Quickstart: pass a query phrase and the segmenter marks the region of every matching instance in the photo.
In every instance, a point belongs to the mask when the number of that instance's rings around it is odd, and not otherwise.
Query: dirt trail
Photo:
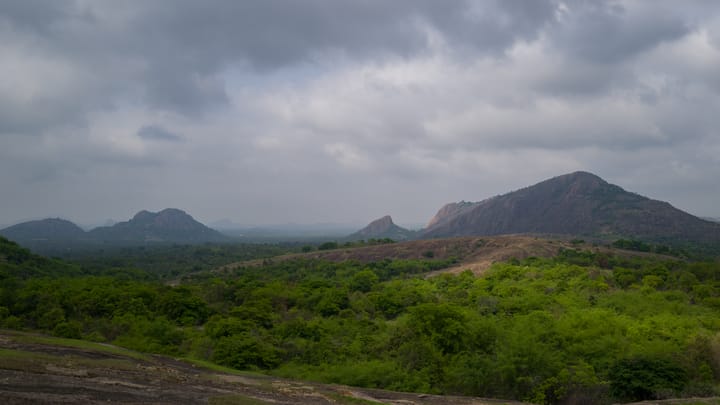
[[[528,236],[509,235],[482,239],[482,245],[463,258],[457,265],[429,274],[433,275],[443,273],[459,273],[468,269],[477,275],[481,275],[495,263],[516,259],[520,260],[532,257],[555,257],[561,249],[577,248],[588,249],[592,247],[584,243],[574,245],[570,241],[546,239]]]
[[[641,256],[646,257],[657,257],[671,260],[676,258],[657,254],[624,250],[583,241],[527,235],[502,235],[500,236],[465,237],[422,240],[370,246],[339,249],[277,256],[270,259],[246,261],[229,264],[213,271],[220,273],[226,273],[243,266],[260,266],[269,261],[280,262],[301,258],[326,260],[335,262],[354,260],[365,263],[387,259],[440,259],[455,258],[458,262],[450,267],[429,273],[426,276],[433,276],[445,273],[459,273],[468,269],[477,275],[481,275],[495,263],[516,259],[520,260],[532,257],[548,258],[556,256],[563,249],[573,249],[588,250],[599,253],[607,253],[627,257]]]
[[[113,404],[235,404],[246,405],[269,404],[347,404],[372,403],[408,405],[452,404],[467,405],[522,404],[513,401],[403,393],[297,381],[250,374],[232,374],[213,371],[171,358],[133,353],[125,353],[109,345],[107,351],[96,346],[79,348],[39,342],[36,335],[0,330],[0,401],[4,404]]]

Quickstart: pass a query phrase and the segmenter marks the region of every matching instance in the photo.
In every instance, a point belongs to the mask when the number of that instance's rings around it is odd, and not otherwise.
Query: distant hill
[[[398,241],[408,240],[414,238],[415,232],[406,229],[394,224],[392,218],[388,215],[373,221],[362,229],[348,236],[346,239],[351,240],[383,239],[388,238]]]
[[[70,221],[56,218],[25,222],[0,230],[0,234],[26,247],[38,252],[55,254],[70,249],[86,248],[96,246],[119,245],[128,246],[152,243],[181,243],[188,244],[229,241],[230,238],[200,223],[182,210],[169,208],[156,213],[141,211],[128,221],[105,227],[99,227],[87,232]]]
[[[86,232],[74,223],[60,218],[50,218],[46,219],[24,222],[0,230],[1,235],[35,252],[51,255],[59,254],[70,249],[74,249],[80,246],[90,245],[94,243]]]
[[[465,202],[449,204],[441,209],[420,234],[422,238],[511,234],[547,234],[580,235],[603,237],[630,237],[655,241],[664,241],[716,244],[720,244],[720,224],[701,219],[673,207],[669,203],[650,199],[624,190],[618,186],[608,183],[596,175],[585,172],[576,172],[550,179],[529,187],[474,203]]]
[[[85,236],[85,231],[75,224],[69,221],[58,218],[47,218],[49,219],[38,220],[25,222],[0,230],[0,234],[12,240],[47,240],[51,241],[64,240],[82,240]]]
[[[88,233],[92,239],[105,242],[157,242],[190,243],[219,242],[227,241],[229,238],[219,232],[207,227],[182,210],[169,208],[156,213],[143,210],[139,212],[131,219],[125,222],[120,222],[112,226],[95,228]]]

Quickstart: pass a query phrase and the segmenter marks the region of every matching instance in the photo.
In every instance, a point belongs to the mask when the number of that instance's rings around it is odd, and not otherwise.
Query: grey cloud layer
[[[182,0],[170,2],[127,1],[123,2],[61,1],[17,1],[4,2],[0,7],[3,37],[16,40],[8,45],[15,48],[19,62],[31,62],[35,56],[43,63],[56,63],[69,72],[54,80],[73,81],[70,94],[58,94],[49,89],[28,102],[9,106],[36,111],[36,116],[22,120],[30,133],[41,123],[57,125],[61,116],[72,118],[91,108],[93,104],[108,104],[102,97],[137,97],[150,108],[160,108],[191,115],[227,102],[227,95],[219,73],[232,64],[249,65],[259,72],[323,58],[326,53],[340,53],[351,58],[364,60],[391,55],[410,57],[427,49],[426,28],[437,30],[452,40],[482,50],[498,50],[510,45],[518,38],[533,38],[546,19],[552,17],[552,4],[534,1],[531,10],[525,9],[518,1],[491,1],[473,11],[468,3],[456,0],[442,1],[329,1],[310,0],[286,1],[264,0],[246,1],[220,0],[205,2]],[[61,95],[72,95],[74,103],[61,103]],[[40,70],[34,80],[53,79]],[[22,132],[22,123],[5,129]],[[79,105],[76,111],[59,105]]]
[[[243,1],[18,1],[0,3],[0,170],[0,186],[14,190],[2,222],[43,215],[44,206],[24,202],[46,191],[62,195],[55,212],[88,221],[112,215],[131,215],[134,210],[179,206],[210,220],[226,217],[251,223],[293,221],[363,221],[389,212],[407,221],[422,222],[445,201],[482,198],[575,169],[591,170],[620,184],[707,216],[720,202],[714,179],[720,177],[720,117],[720,7],[712,2],[635,1],[528,1],[512,0],[383,1],[269,0]],[[16,177],[7,174],[12,166],[23,168]],[[118,189],[134,191],[124,202]]]

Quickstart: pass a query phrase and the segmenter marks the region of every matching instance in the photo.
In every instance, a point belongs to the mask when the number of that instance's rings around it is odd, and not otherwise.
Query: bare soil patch
[[[269,262],[279,262],[297,259],[318,259],[338,262],[352,260],[366,263],[391,259],[415,259],[426,260],[455,258],[457,263],[447,268],[428,273],[427,276],[433,276],[445,273],[458,273],[468,270],[480,276],[495,263],[516,259],[521,260],[533,257],[548,258],[557,256],[562,249],[572,249],[587,250],[597,253],[609,253],[625,257],[639,256],[644,257],[660,257],[666,259],[678,259],[673,257],[650,253],[624,250],[585,241],[527,235],[517,235],[486,236],[478,237],[463,237],[421,240],[369,246],[346,248],[297,254],[288,254],[266,259],[239,262],[224,266],[214,271],[219,272],[228,272],[241,266],[259,266]]]
[[[447,272],[456,273],[469,270],[478,275],[488,269],[493,263],[516,259],[524,259],[530,257],[555,257],[561,249],[577,248],[609,251],[609,248],[593,246],[587,243],[573,243],[569,240],[553,239],[523,235],[504,235],[502,236],[467,237],[421,240],[379,245],[339,249],[278,256],[271,259],[255,260],[235,263],[222,267],[216,271],[225,272],[243,266],[258,266],[268,262],[278,262],[302,258],[309,259],[319,259],[338,262],[349,260],[354,260],[365,263],[390,259],[418,259],[423,260],[455,258],[458,263],[448,268],[433,273],[433,275]]]

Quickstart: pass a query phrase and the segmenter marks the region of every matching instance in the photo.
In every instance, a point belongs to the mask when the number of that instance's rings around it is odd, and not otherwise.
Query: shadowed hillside
[[[64,241],[69,242],[77,242],[87,238],[86,232],[74,223],[60,218],[47,218],[47,219],[24,222],[0,230],[0,234],[12,240],[25,242],[48,243]]]
[[[102,227],[94,229],[88,233],[94,240],[116,242],[135,242],[139,241],[156,242],[171,242],[188,243],[217,242],[228,241],[227,237],[216,231],[205,226],[184,211],[177,209],[169,208],[156,213],[141,211],[128,221],[118,223],[110,227]]]
[[[169,208],[156,213],[141,211],[128,221],[118,223],[112,226],[100,227],[86,232],[72,222],[57,218],[25,222],[0,230],[0,234],[32,250],[47,254],[56,254],[71,250],[80,250],[111,245],[131,246],[152,243],[174,243],[191,244],[213,242],[228,242],[230,238],[204,225],[182,210]]]
[[[523,189],[475,203],[450,204],[442,208],[420,235],[424,238],[513,234],[523,233],[544,234],[585,235],[601,237],[624,236],[656,241],[691,242],[709,244],[720,244],[720,224],[700,219],[673,207],[669,203],[650,199],[624,190],[618,186],[610,184],[599,177],[586,172],[576,172],[550,179]]]

